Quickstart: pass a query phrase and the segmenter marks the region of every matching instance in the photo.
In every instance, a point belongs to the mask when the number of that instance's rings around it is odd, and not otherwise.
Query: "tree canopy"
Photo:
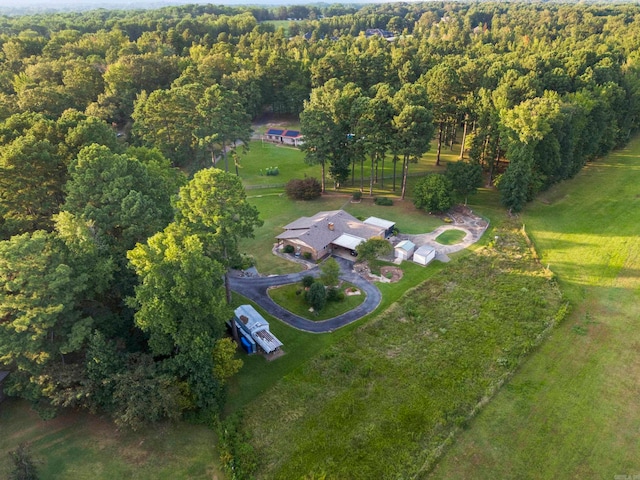
[[[336,5],[260,7],[207,5],[171,6],[154,10],[94,10],[85,12],[15,15],[23,6],[16,6],[0,23],[0,365],[13,371],[6,389],[34,402],[44,414],[59,406],[81,407],[110,414],[120,425],[136,426],[162,418],[174,418],[186,409],[213,410],[221,406],[224,385],[238,368],[228,344],[221,340],[223,322],[230,316],[227,272],[240,258],[240,239],[250,237],[262,223],[227,160],[236,165],[251,136],[251,121],[268,114],[299,116],[306,162],[320,165],[323,178],[294,181],[287,190],[293,197],[324,194],[328,178],[338,190],[349,183],[363,194],[385,186],[385,162],[393,161],[392,189],[429,212],[449,209],[454,194],[466,200],[485,178],[487,187],[498,187],[504,208],[517,213],[539,192],[578,173],[585,164],[625,144],[640,129],[640,29],[638,5],[483,3],[401,3],[361,6]],[[422,158],[435,139],[437,170],[443,150],[454,151],[461,161],[447,166],[447,171],[410,182],[412,164]],[[296,19],[283,30],[270,21]],[[362,259],[371,246],[368,241],[358,250]]]

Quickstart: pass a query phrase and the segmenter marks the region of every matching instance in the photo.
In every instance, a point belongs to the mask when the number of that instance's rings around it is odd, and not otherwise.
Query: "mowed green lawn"
[[[0,478],[7,478],[12,466],[8,452],[15,449],[20,442],[29,442],[32,458],[36,461],[39,478],[48,480],[57,479],[91,480],[136,479],[219,479],[224,478],[219,469],[219,456],[214,433],[205,426],[182,423],[174,424],[159,424],[138,433],[119,432],[111,422],[85,413],[67,413],[48,421],[42,421],[26,402],[15,399],[6,399],[0,406]]]
[[[249,150],[246,155],[240,155],[240,163],[239,174],[246,188],[251,189],[273,185],[278,185],[281,191],[285,190],[281,187],[292,179],[307,176],[320,178],[321,168],[316,165],[307,165],[304,161],[304,155],[299,149],[289,146],[283,146],[271,143],[258,141],[251,141]],[[279,175],[266,175],[266,169],[272,167],[278,167]],[[255,193],[250,190],[249,194]]]
[[[453,230],[447,230],[438,236],[435,240],[439,243],[443,245],[452,245],[460,243],[464,238],[466,236],[466,232],[460,230],[456,230],[452,229]]]
[[[327,301],[323,308],[319,311],[311,312],[309,303],[305,299],[305,291],[301,283],[296,284],[291,284],[269,289],[268,293],[274,302],[280,305],[287,310],[299,316],[315,321],[327,320],[338,316],[359,306],[366,298],[365,294],[346,296],[341,300],[333,301]],[[344,293],[345,288],[353,287],[353,284],[345,283],[338,288]]]
[[[240,163],[239,174],[247,188],[251,190],[260,187],[277,186],[279,188],[293,178],[301,178],[305,176],[321,178],[321,167],[317,165],[307,165],[304,160],[304,153],[297,148],[258,140],[250,142],[250,147],[247,153],[240,156]],[[435,166],[435,142],[430,151],[426,154],[416,163],[411,163],[409,169],[409,192],[417,177],[434,172],[443,172],[447,161],[457,161],[457,152],[452,152],[447,149],[441,154],[441,166]],[[378,168],[378,181],[374,186],[374,196],[394,196],[400,194],[401,184],[401,164],[397,163],[396,174],[396,189],[393,191],[393,167],[392,156],[387,156],[383,171],[381,162]],[[348,180],[342,184],[340,191],[346,194],[351,194],[355,191],[360,190],[361,180],[361,172],[364,176],[363,189],[365,197],[369,192],[370,161],[364,161],[362,173],[359,163],[356,167],[353,182],[350,175]],[[275,176],[266,176],[267,167],[278,167],[280,173]],[[327,165],[326,189],[333,189],[334,185],[333,181],[329,178]],[[230,171],[234,168],[230,163]]]
[[[629,479],[640,474],[640,229],[640,139],[636,139],[626,148],[588,166],[573,180],[553,188],[528,207],[522,218],[542,257],[542,262],[557,274],[563,290],[574,306],[573,312],[521,369],[513,379],[459,437],[433,473],[432,478],[517,479],[614,479],[617,474]]]

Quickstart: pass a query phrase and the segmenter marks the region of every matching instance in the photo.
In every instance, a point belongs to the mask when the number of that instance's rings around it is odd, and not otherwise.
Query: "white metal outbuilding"
[[[415,249],[415,244],[409,240],[403,240],[394,247],[395,257],[404,260],[409,260],[413,254]]]
[[[421,265],[427,266],[436,256],[436,252],[435,248],[428,245],[424,245],[415,250],[413,257],[413,261]]]

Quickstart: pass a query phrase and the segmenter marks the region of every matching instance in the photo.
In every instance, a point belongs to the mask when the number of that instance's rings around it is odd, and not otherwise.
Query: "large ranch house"
[[[320,212],[311,217],[302,217],[283,227],[285,231],[276,237],[281,247],[291,244],[297,256],[308,252],[313,260],[318,260],[332,253],[353,255],[357,246],[368,239],[375,238],[385,239],[392,235],[396,223],[375,217],[370,217],[363,221],[359,220],[343,210]]]

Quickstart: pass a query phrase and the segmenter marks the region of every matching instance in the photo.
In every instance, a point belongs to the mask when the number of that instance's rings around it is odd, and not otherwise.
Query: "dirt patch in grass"
[[[384,266],[380,268],[381,276],[387,278],[389,281],[389,283],[394,283],[399,281],[403,277],[403,272],[400,268],[391,266]]]

